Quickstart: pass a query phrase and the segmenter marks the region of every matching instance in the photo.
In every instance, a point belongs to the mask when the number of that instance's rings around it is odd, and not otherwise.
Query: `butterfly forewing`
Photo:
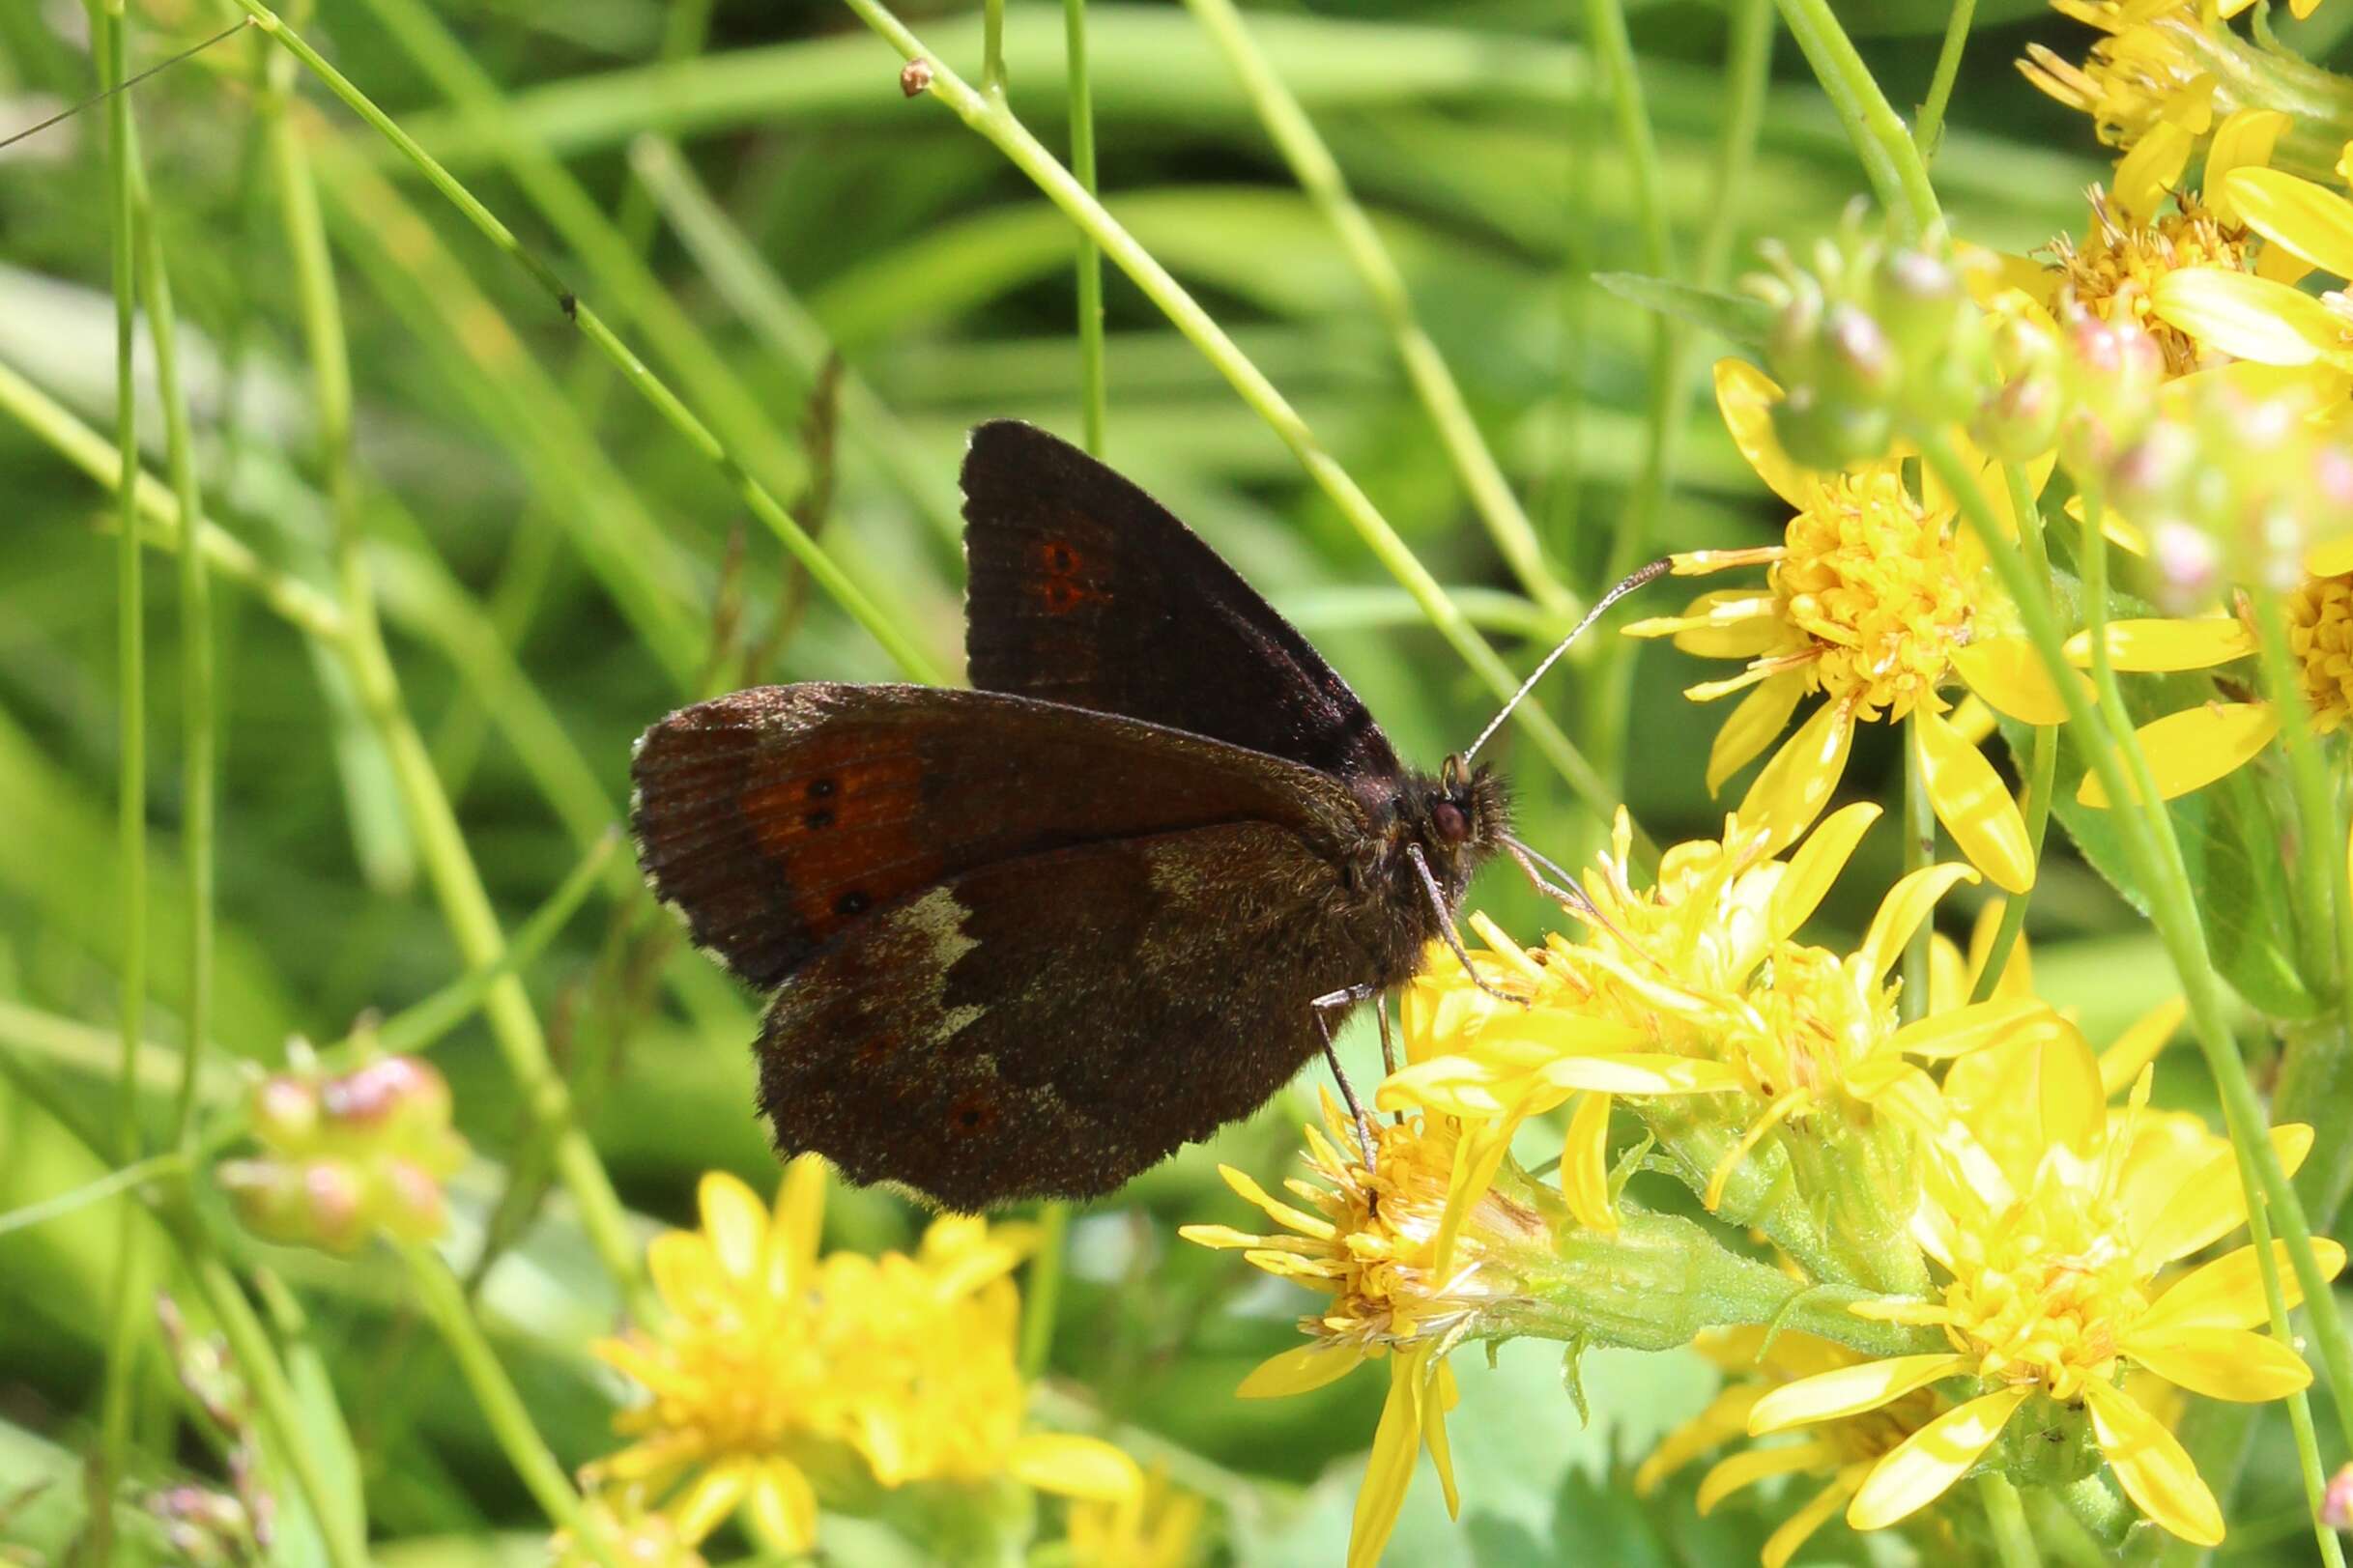
[[[1191,529],[1133,483],[1068,443],[1023,423],[1004,419],[975,429],[964,464],[967,574],[967,662],[974,686],[1121,714],[1277,755],[1342,777],[1392,777],[1399,767],[1391,746],[1354,693],[1305,639]]]

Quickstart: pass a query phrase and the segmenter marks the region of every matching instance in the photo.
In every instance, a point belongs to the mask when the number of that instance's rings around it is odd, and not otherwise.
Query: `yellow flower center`
[[[1741,1054],[1755,1091],[1768,1102],[1794,1092],[1816,1097],[1842,1084],[1847,1067],[1868,1055],[1884,1031],[1892,1028],[1892,1012],[1883,995],[1875,1003],[1859,993],[1852,975],[1836,955],[1824,949],[1783,943],[1772,952],[1768,968],[1746,998],[1747,1020],[1731,1041]]]
[[[2136,226],[2120,218],[2096,185],[2091,193],[2093,219],[2091,235],[2080,247],[2067,236],[2053,242],[2054,270],[2061,273],[2070,296],[2086,310],[2111,324],[2139,326],[2161,346],[2169,375],[2183,375],[2196,368],[2203,356],[2200,344],[2154,311],[2151,295],[2159,279],[2170,271],[2194,267],[2245,271],[2249,234],[2243,227],[2225,224],[2187,193],[2176,194],[2177,211],[2166,213],[2150,224]]]
[[[1950,1335],[1957,1349],[1979,1357],[1979,1376],[2009,1383],[2040,1383],[2052,1397],[2067,1402],[2078,1399],[2085,1381],[2112,1377],[2120,1336],[2146,1307],[2145,1282],[2116,1226],[2092,1222],[2090,1216],[2048,1213],[2040,1203],[2022,1203],[1984,1234],[1964,1234],[1958,1240],[1954,1279],[1945,1291]]]
[[[2291,647],[2301,662],[2304,691],[2314,717],[2315,727],[2325,733],[2340,728],[2353,714],[2353,574],[2309,579],[2288,598],[2287,607]]]
[[[1792,520],[1786,531],[1786,554],[1772,568],[1769,581],[1784,617],[1814,640],[1816,655],[1810,666],[1814,686],[1836,699],[1857,701],[1859,719],[1903,718],[1918,703],[1939,710],[1935,689],[1948,675],[1950,652],[1968,640],[1972,610],[1951,528],[1930,521],[1893,465],[1822,478],[1813,503]]]

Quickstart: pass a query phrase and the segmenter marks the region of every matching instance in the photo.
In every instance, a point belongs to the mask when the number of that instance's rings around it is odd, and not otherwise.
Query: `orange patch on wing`
[[[922,762],[913,755],[829,757],[808,750],[794,759],[802,765],[790,776],[743,792],[736,802],[762,853],[777,865],[799,917],[812,937],[821,941],[844,923],[935,879],[945,867],[937,853],[915,837],[921,817]]]
[[[1063,538],[1046,538],[1031,545],[1034,589],[1049,614],[1066,614],[1087,603],[1105,601],[1108,597],[1096,579],[1086,556]]]

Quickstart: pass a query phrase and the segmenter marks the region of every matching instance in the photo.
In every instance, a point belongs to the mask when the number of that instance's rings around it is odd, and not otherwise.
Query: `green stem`
[[[984,33],[983,48],[982,92],[1001,101],[1006,93],[1007,79],[1004,53],[1004,0],[984,0],[983,23]]]
[[[1038,1245],[1028,1272],[1022,1317],[1019,1364],[1023,1379],[1034,1381],[1045,1372],[1049,1359],[1065,1267],[1071,1206],[1066,1201],[1050,1200],[1040,1206]]]
[[[2057,754],[2057,726],[2041,726],[2034,727],[2027,766],[2027,791],[2024,815],[2031,863],[2040,867],[2052,810]],[[2012,954],[2023,933],[2029,898],[2022,894],[2004,898],[2002,913],[1983,965],[1971,990],[1970,1003],[1988,1000],[2007,968]]]
[[[1085,449],[1100,459],[1105,450],[1107,395],[1101,250],[1092,238],[1081,234],[1076,262],[1076,331],[1079,346],[1082,428]],[[1069,96],[1071,168],[1076,181],[1091,195],[1098,191],[1098,180],[1091,76],[1087,49],[1086,0],[1065,0],[1066,70]]]
[[[254,1399],[257,1413],[318,1525],[329,1561],[336,1568],[364,1568],[368,1561],[365,1544],[336,1523],[347,1515],[338,1505],[320,1467],[316,1450],[307,1440],[290,1384],[267,1332],[233,1274],[204,1240],[191,1212],[165,1210],[166,1228],[179,1242],[198,1294],[211,1311]]]
[[[188,970],[184,1016],[184,1067],[173,1117],[174,1141],[184,1148],[192,1132],[197,1057],[209,1030],[215,927],[216,745],[217,741],[210,579],[200,556],[185,554],[178,570],[183,672],[181,699],[184,735],[182,823],[188,906]],[[195,467],[194,441],[180,369],[175,313],[156,211],[136,157],[128,168],[137,214],[137,273],[156,362],[157,385],[164,418],[167,478],[183,516],[203,516]]]
[[[931,660],[852,583],[831,556],[818,546],[766,487],[746,469],[730,446],[584,302],[486,207],[375,103],[260,0],[233,0],[399,153],[496,247],[505,254],[571,318],[582,334],[611,360],[663,418],[688,444],[721,472],[746,507],[799,559],[815,583],[877,641],[911,679],[936,684],[940,673]]]
[[[418,1302],[447,1345],[496,1439],[517,1475],[551,1521],[573,1535],[606,1568],[620,1568],[601,1526],[587,1516],[580,1495],[536,1427],[528,1409],[481,1329],[455,1275],[431,1249],[412,1244],[398,1248]]]
[[[2100,707],[2073,675],[2045,581],[2037,582],[1994,517],[1973,470],[1940,430],[1917,433],[1924,459],[1953,492],[2020,613],[2023,627],[2068,707],[2069,734],[2102,781],[2153,923],[2179,975],[2235,1152],[2252,1219],[2268,1200],[2308,1299],[2317,1305],[2333,1299],[2312,1253],[2310,1226],[2265,1130],[2262,1108],[2230,1031],[2227,1009],[2209,955],[2169,814],[2154,789],[2146,760],[2116,684],[2105,638],[2106,564],[2096,496],[2087,496],[2083,535],[2083,605]],[[2353,1354],[2340,1313],[2315,1310],[2310,1319],[2349,1444],[2353,1444]],[[2267,1247],[2256,1254],[2269,1290],[2276,1285],[2277,1261]]]
[[[2041,1560],[2016,1486],[2001,1474],[1990,1472],[1979,1477],[1979,1493],[1985,1508],[1997,1560],[2003,1568],[2039,1568]]]
[[[2312,730],[2310,709],[2290,642],[2284,609],[2279,595],[2258,585],[2250,592],[2267,691],[2280,718],[2279,731],[2285,754],[2298,821],[2296,889],[2300,955],[2308,984],[2320,997],[2336,1000],[2341,1011],[2344,980],[2353,970],[2339,968],[2347,875],[2343,850],[2345,833],[2338,818],[2334,789]]]
[[[1478,428],[1457,381],[1416,316],[1406,280],[1324,141],[1253,38],[1232,0],[1186,0],[1197,20],[1223,55],[1296,181],[1336,235],[1349,263],[1367,291],[1420,403],[1499,552],[1524,589],[1550,613],[1572,620],[1581,609],[1546,560],[1537,534]]]
[[[1922,721],[1916,713],[1907,719],[1903,777],[1903,817],[1902,865],[1907,874],[1934,864],[1937,851],[1937,823],[1929,794],[1917,727]],[[1903,984],[1898,997],[1900,1020],[1911,1023],[1925,1014],[1927,1009],[1933,923],[1923,920],[1908,941],[1902,958]]]
[[[112,1170],[106,1175],[63,1193],[0,1214],[0,1236],[44,1223],[158,1178],[182,1174],[189,1168],[189,1157],[185,1152],[173,1149]],[[126,1206],[126,1212],[136,1214],[136,1205]]]
[[[130,1161],[140,1146],[136,1067],[147,998],[148,870],[146,834],[146,712],[143,561],[130,479],[139,470],[136,419],[135,207],[129,172],[135,153],[130,94],[117,90],[108,100],[107,185],[111,212],[111,257],[116,322],[115,470],[119,482],[120,537],[117,541],[118,692],[118,855],[121,860],[123,942],[118,1000],[121,1060],[115,1113],[115,1160]],[[85,1561],[103,1567],[113,1555],[115,1480],[127,1471],[132,1398],[138,1380],[143,1271],[135,1206],[124,1205],[118,1219],[99,1438],[87,1474]],[[121,0],[93,0],[88,9],[101,88],[120,88],[126,72],[126,20]]]
[[[1776,0],[1785,20],[1845,128],[1882,207],[1902,222],[1908,238],[1918,239],[1942,215],[1921,153],[1839,22],[1828,0]]]
[[[1976,0],[1951,0],[1952,8],[1928,94],[1922,105],[1912,139],[1924,163],[1933,161],[1940,142],[1945,111],[1951,97],[1973,18]]]
[[[1507,698],[1518,687],[1512,673],[1338,462],[1325,449],[1287,400],[1171,274],[1105,209],[1002,104],[982,97],[946,66],[878,0],[845,0],[851,10],[906,59],[923,59],[934,73],[929,94],[994,146],[1079,227],[1230,383],[1244,401],[1270,425],[1388,571],[1412,593],[1430,622],[1499,699]],[[1615,794],[1543,707],[1523,701],[1513,717],[1592,809],[1605,813],[1615,808]],[[1637,847],[1638,853],[1651,853],[1647,838]]]

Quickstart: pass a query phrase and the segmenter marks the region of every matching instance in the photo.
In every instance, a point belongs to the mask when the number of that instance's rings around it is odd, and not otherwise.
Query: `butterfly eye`
[[[1469,821],[1464,812],[1451,801],[1441,800],[1433,809],[1432,819],[1440,840],[1450,845],[1462,843],[1469,837]]]

